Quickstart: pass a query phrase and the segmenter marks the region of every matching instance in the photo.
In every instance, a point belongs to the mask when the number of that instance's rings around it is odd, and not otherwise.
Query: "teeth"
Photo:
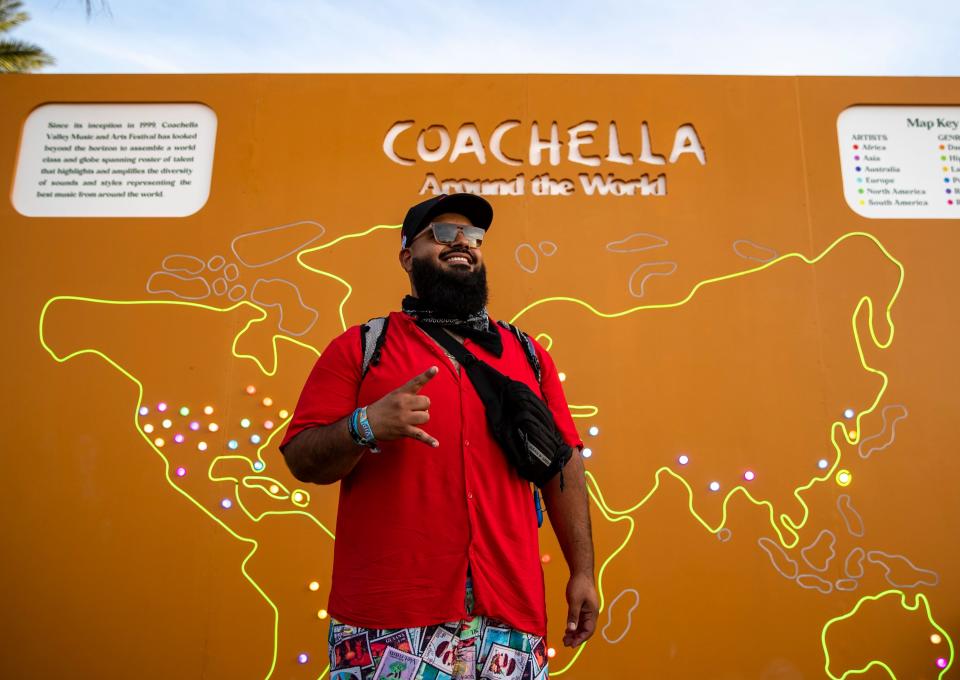
[[[465,257],[461,256],[452,256],[447,259],[448,262],[461,262],[469,265],[469,260]]]

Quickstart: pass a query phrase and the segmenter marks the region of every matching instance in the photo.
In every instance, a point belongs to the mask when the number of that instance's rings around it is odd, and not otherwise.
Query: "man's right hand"
[[[367,418],[377,441],[390,441],[405,437],[410,437],[433,447],[439,446],[439,442],[419,427],[429,421],[430,398],[418,394],[421,388],[438,373],[437,366],[433,366],[367,407]]]

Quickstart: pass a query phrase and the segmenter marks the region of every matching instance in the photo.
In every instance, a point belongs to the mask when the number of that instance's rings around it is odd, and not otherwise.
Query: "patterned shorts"
[[[397,629],[372,629],[353,627],[331,619],[329,642],[331,680],[548,680],[546,642],[543,638],[511,629],[507,624],[485,616],[469,616],[463,620],[432,626]],[[467,611],[471,613],[473,605],[472,583],[468,576],[466,597]]]

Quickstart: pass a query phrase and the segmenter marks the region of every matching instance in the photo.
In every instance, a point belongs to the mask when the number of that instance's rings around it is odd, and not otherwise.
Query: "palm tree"
[[[54,59],[39,46],[23,41],[12,39],[0,38],[0,72],[29,72],[55,63]],[[0,35],[4,34],[29,19],[29,15],[21,9],[23,4],[18,0],[0,0]]]

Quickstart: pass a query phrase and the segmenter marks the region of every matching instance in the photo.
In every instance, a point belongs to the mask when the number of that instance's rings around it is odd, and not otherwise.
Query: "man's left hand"
[[[593,634],[597,619],[599,606],[597,593],[592,576],[585,574],[573,574],[569,580],[566,591],[568,606],[567,626],[563,638],[564,646],[575,647],[583,643]]]

